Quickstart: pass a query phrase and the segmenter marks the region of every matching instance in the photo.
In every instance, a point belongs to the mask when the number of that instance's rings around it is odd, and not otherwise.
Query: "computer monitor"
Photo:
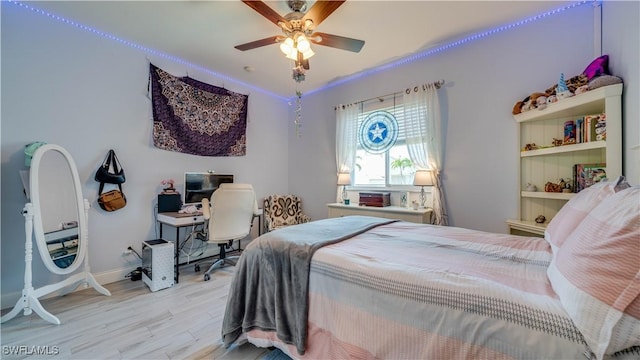
[[[234,183],[234,176],[229,174],[217,174],[209,172],[185,172],[184,179],[185,188],[184,191],[184,199],[183,203],[186,205],[196,205],[201,203],[204,198],[210,199],[213,192],[223,183]]]

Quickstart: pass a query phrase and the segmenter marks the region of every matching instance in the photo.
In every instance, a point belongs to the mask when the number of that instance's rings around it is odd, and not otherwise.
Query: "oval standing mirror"
[[[31,162],[29,186],[31,202],[26,204],[23,213],[25,220],[25,263],[24,286],[21,297],[12,310],[1,317],[0,322],[3,323],[15,317],[22,311],[25,315],[29,315],[34,311],[44,319],[54,324],[61,324],[58,318],[44,309],[38,298],[61,289],[62,294],[72,291],[81,284],[92,287],[103,295],[110,296],[110,292],[99,284],[90,272],[88,261],[88,232],[87,221],[89,203],[83,198],[81,186],[76,166],[70,154],[63,148],[57,145],[47,144],[36,149]],[[82,266],[82,270],[57,283],[48,285],[35,289],[32,283],[32,240],[35,236],[37,246],[42,259],[48,270],[55,274],[61,275],[70,274]]]
[[[36,151],[32,160],[30,179],[31,200],[34,211],[34,229],[37,246],[44,264],[54,274],[68,274],[76,270],[83,262],[85,251],[86,218],[84,211],[84,203],[79,178],[75,164],[70,154],[63,148],[57,145],[49,144],[43,146]]]

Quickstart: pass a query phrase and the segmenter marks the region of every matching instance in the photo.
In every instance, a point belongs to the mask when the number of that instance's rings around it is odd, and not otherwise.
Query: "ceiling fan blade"
[[[235,46],[236,49],[243,51],[249,50],[260,47],[277,43],[279,40],[280,36],[274,36],[266,38],[247,43]]]
[[[305,19],[310,19],[314,22],[314,26],[318,26],[323,21],[332,13],[345,2],[345,0],[337,1],[325,1],[317,0],[312,6],[305,14],[302,20],[304,24]]]
[[[310,37],[310,41],[316,44],[340,49],[355,52],[359,52],[362,48],[364,46],[365,42],[361,40],[350,38],[324,33],[318,32],[314,32]]]
[[[256,0],[242,0],[244,3],[260,14],[267,19],[275,24],[275,25],[280,26],[280,22],[288,23],[289,22],[263,2]]]

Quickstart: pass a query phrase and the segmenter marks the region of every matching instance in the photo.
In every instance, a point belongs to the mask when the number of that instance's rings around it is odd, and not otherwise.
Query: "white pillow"
[[[640,346],[640,185],[622,190],[606,198],[590,212],[586,216],[562,244],[553,258],[547,272],[551,284],[565,309],[598,359],[633,346]]]
[[[626,181],[624,176],[620,176],[614,181],[606,181],[595,184],[581,191],[565,204],[551,221],[548,225],[545,231],[545,238],[551,245],[554,255],[567,238],[587,215],[592,210],[605,199],[619,191],[630,186]]]

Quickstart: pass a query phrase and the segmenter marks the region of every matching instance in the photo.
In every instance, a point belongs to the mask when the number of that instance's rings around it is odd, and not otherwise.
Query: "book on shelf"
[[[564,132],[563,145],[571,144],[575,144],[576,142],[576,125],[575,121],[571,120],[564,122]]]
[[[583,118],[583,138],[584,142],[602,140],[606,140],[606,114],[604,113],[598,114],[588,115]]]
[[[606,180],[607,177],[606,172],[606,163],[590,163],[588,164],[575,164],[573,170],[574,188],[574,192],[579,192],[601,181]]]
[[[583,143],[584,141],[583,135],[584,133],[583,120],[585,119],[581,118],[578,118],[576,121],[576,143]]]

